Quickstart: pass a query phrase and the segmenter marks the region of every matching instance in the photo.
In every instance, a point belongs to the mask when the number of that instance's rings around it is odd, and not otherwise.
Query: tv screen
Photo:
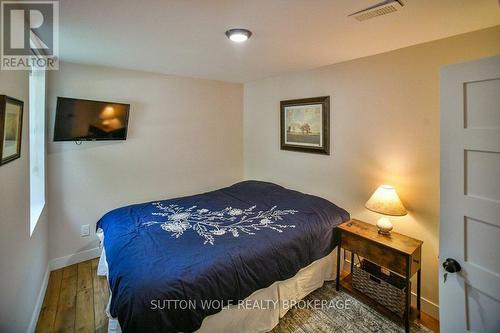
[[[86,141],[109,140],[126,140],[127,134],[129,110],[130,105],[119,103],[87,100],[61,97],[58,96],[55,122],[54,135],[54,141]]]

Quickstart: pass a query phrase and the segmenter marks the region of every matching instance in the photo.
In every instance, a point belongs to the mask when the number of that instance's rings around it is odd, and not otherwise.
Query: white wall
[[[52,204],[49,210],[50,228],[50,258],[58,258],[97,247],[94,230],[95,224],[102,215],[115,208],[130,204],[197,193],[229,185],[241,180],[243,175],[242,132],[243,86],[238,84],[186,78],[102,67],[60,63],[60,70],[49,73],[47,107],[49,113],[48,198]],[[52,142],[54,114],[57,96],[131,103],[128,138],[125,142],[85,142],[78,146],[72,142]],[[91,224],[91,237],[80,237],[81,224]]]
[[[317,69],[248,83],[244,89],[244,136],[245,178],[266,180],[325,197],[347,209],[353,217],[375,223],[379,215],[364,208],[364,204],[379,184],[388,183],[395,186],[409,211],[409,215],[393,219],[397,231],[423,240],[423,297],[428,300],[422,305],[428,313],[436,315],[436,307],[431,304],[438,303],[439,174],[439,66],[489,56],[500,53],[500,26],[492,28]],[[331,95],[331,156],[325,156],[280,150],[279,115],[279,100],[320,96]]]
[[[31,237],[30,232],[29,205],[30,201],[29,188],[29,92],[29,77],[27,71],[0,71],[0,94],[4,94],[24,101],[24,109],[22,135],[21,158],[0,167],[0,293],[1,297],[0,308],[0,332],[28,332],[47,268],[48,260],[48,226],[45,209]]]

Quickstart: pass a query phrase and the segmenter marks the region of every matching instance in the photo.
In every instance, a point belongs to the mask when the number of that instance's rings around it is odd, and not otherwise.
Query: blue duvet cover
[[[117,317],[123,332],[192,332],[199,328],[205,317],[220,311],[222,305],[237,304],[255,291],[269,286],[276,281],[291,278],[302,268],[330,253],[336,246],[335,226],[349,219],[349,213],[324,199],[290,190],[274,184],[255,181],[246,181],[212,192],[186,197],[129,206],[114,210],[104,216],[96,225],[104,231],[104,243],[109,271],[109,279],[112,295],[110,311],[113,317]]]

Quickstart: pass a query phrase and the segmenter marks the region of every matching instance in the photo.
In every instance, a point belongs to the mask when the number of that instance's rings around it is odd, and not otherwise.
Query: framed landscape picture
[[[13,98],[4,95],[0,95],[0,165],[10,162],[20,157],[21,149],[22,122],[23,112],[23,102]]]
[[[280,102],[281,134],[281,150],[288,150],[329,155],[329,116],[330,100],[329,96],[301,99],[282,101]]]

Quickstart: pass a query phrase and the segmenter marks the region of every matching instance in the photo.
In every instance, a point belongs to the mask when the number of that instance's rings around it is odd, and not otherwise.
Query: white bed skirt
[[[251,305],[254,301],[264,300],[266,302],[273,301],[273,304],[278,304],[283,305],[266,309],[241,309],[236,306],[231,308],[225,309],[218,313],[205,318],[200,328],[197,332],[203,333],[216,332],[243,332],[247,333],[268,332],[278,324],[279,319],[285,315],[293,301],[297,301],[302,299],[313,291],[323,286],[324,281],[334,280],[336,276],[336,249],[331,254],[314,262],[308,266],[302,269],[293,277],[284,281],[279,281],[266,288],[258,290],[251,295],[247,299]]]
[[[288,310],[291,303],[300,300],[313,291],[321,287],[325,281],[334,280],[336,276],[336,259],[337,253],[335,249],[327,256],[315,261],[308,266],[302,269],[293,277],[284,281],[278,281],[266,288],[258,290],[245,299],[244,304],[248,305],[255,304],[276,304],[280,306],[270,306],[266,308],[247,306],[243,308],[237,305],[224,309],[220,312],[205,318],[200,328],[197,332],[201,333],[222,332],[237,332],[248,333],[267,332],[276,326],[280,318],[284,316]],[[121,330],[117,319],[111,317],[108,312],[109,320],[108,333],[120,333]],[[104,249],[100,259],[98,270],[99,275],[107,275],[107,266]]]

